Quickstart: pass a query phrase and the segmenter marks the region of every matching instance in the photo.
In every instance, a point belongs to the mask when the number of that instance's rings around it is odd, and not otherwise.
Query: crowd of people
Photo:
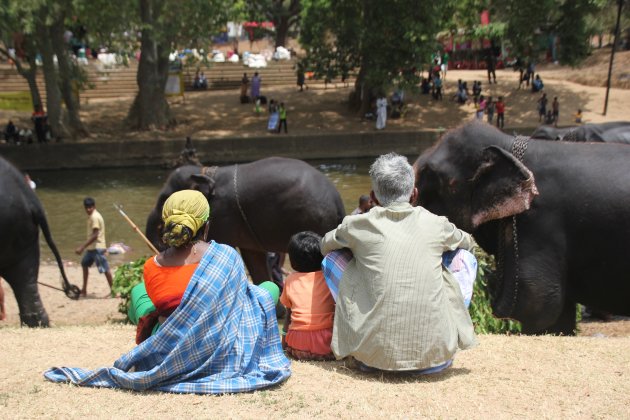
[[[29,126],[17,127],[10,119],[4,129],[3,135],[5,142],[16,145],[25,144],[32,144],[35,140],[39,143],[48,143],[52,137],[52,132],[49,124],[47,115],[41,106],[42,105],[35,105],[35,108],[31,116],[31,121],[33,124],[34,133]]]
[[[145,261],[144,281],[132,291],[130,318],[137,323],[137,347],[121,357],[112,367],[89,371],[77,368],[53,368],[44,373],[47,379],[57,382],[73,382],[81,385],[198,393],[244,392],[275,385],[291,376],[289,357],[300,360],[322,360],[345,359],[360,371],[399,372],[419,375],[439,372],[451,366],[456,351],[476,345],[474,330],[468,311],[476,269],[463,269],[477,264],[471,253],[473,242],[470,236],[449,222],[415,205],[418,196],[413,169],[405,157],[392,153],[379,157],[370,168],[372,191],[359,199],[359,207],[323,237],[314,232],[297,232],[287,244],[292,273],[287,276],[280,288],[270,281],[257,286],[249,283],[241,256],[231,247],[207,240],[211,209],[205,196],[196,190],[183,190],[174,193],[164,202],[162,240],[167,248]],[[95,252],[85,254],[83,266],[99,261],[99,237],[105,230],[92,199],[86,198],[84,204],[88,217],[88,239],[77,252],[93,246]],[[280,334],[274,308],[278,300],[286,309],[286,318]],[[135,312],[148,300],[152,307],[141,314]]]
[[[240,87],[240,104],[254,103],[254,113],[258,116],[262,115],[263,111],[263,106],[267,105],[267,130],[272,133],[280,133],[284,128],[284,133],[288,134],[287,109],[284,102],[273,99],[267,100],[267,97],[261,94],[262,79],[257,71],[250,80],[246,72],[243,75]]]

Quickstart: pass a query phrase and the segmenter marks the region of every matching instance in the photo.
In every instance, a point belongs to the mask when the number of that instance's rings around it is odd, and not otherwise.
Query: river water
[[[75,248],[86,240],[86,214],[82,205],[84,197],[91,196],[96,200],[96,207],[103,216],[106,224],[106,237],[108,245],[114,242],[121,242],[131,247],[128,253],[109,256],[110,265],[118,265],[152,253],[115,208],[114,204],[121,205],[126,214],[132,219],[143,233],[147,216],[155,204],[159,192],[171,170],[155,168],[127,168],[121,169],[34,171],[30,173],[31,177],[37,184],[36,192],[45,209],[52,234],[63,259],[78,263],[81,257],[74,253]],[[347,214],[357,207],[359,195],[369,193],[370,187],[368,171],[373,159],[351,159],[353,160],[315,161],[308,162],[327,175],[341,194]],[[45,260],[52,260],[52,253],[40,234],[42,257]]]

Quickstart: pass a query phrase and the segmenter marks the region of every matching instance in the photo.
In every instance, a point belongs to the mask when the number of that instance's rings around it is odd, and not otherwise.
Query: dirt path
[[[188,92],[184,103],[181,99],[173,100],[172,111],[179,124],[169,131],[153,131],[131,132],[123,122],[131,103],[130,98],[113,101],[94,102],[82,107],[82,118],[91,132],[91,137],[81,141],[122,141],[135,139],[151,141],[170,138],[183,139],[187,136],[204,139],[234,136],[242,137],[272,135],[266,132],[266,114],[256,115],[251,104],[241,105],[238,100],[238,91]],[[456,91],[457,79],[466,80],[471,89],[473,80],[483,80],[483,95],[502,96],[506,99],[506,131],[518,127],[534,127],[538,125],[536,102],[540,95],[526,90],[516,90],[518,74],[509,69],[497,71],[498,84],[488,85],[485,71],[449,71],[445,84],[444,101],[434,102],[429,95],[407,94],[408,111],[403,119],[389,120],[385,132],[403,130],[433,130],[453,128],[465,121],[473,118],[474,104],[458,105],[450,99]],[[262,93],[268,98],[284,102],[287,107],[289,133],[295,135],[331,132],[363,132],[375,130],[374,121],[363,121],[345,105],[351,89],[340,85],[325,90],[322,84],[312,85],[310,90],[302,92],[293,87],[265,87],[263,79]],[[550,98],[558,96],[560,103],[560,125],[573,125],[573,115],[579,107],[583,110],[585,120],[591,122],[615,121],[628,119],[627,111],[630,107],[630,90],[616,89],[611,90],[608,115],[602,116],[605,88],[586,86],[566,81],[561,70],[550,68],[548,72],[540,71],[545,83],[545,91]],[[13,120],[17,126],[31,125],[29,113],[0,110],[0,121]]]

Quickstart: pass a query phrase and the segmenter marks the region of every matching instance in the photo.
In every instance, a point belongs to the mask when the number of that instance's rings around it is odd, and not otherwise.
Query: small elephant
[[[521,321],[524,333],[574,334],[576,323],[576,303],[622,315],[630,315],[630,248],[626,245],[630,236],[630,146],[619,144],[580,143],[539,141],[509,136],[484,123],[472,122],[449,132],[431,149],[420,156],[415,164],[420,205],[437,214],[446,216],[459,227],[472,233],[483,249],[497,257],[497,278],[489,284],[493,299],[493,311],[496,316],[513,318]]]
[[[12,288],[18,304],[21,323],[30,327],[45,327],[50,326],[48,316],[43,306],[38,290],[38,279],[40,258],[39,237],[39,229],[41,229],[47,242],[55,257],[63,279],[63,290],[69,298],[78,299],[80,290],[68,282],[60,255],[51,235],[42,205],[34,192],[27,183],[20,171],[7,161],[0,156],[0,277],[4,278]]]
[[[535,130],[531,137],[536,139],[549,140],[557,140],[579,142],[606,142],[630,144],[630,122],[608,122],[610,123],[592,124],[586,124],[574,127],[558,128],[546,125],[542,125]]]
[[[346,213],[340,195],[329,179],[319,171],[303,161],[286,158],[272,157],[249,163],[213,168],[190,165],[180,167],[171,173],[159,195],[156,205],[147,219],[146,236],[158,249],[162,246],[160,235],[162,227],[161,213],[164,202],[173,192],[184,189],[195,189],[201,191],[208,199],[211,209],[209,234],[207,238],[239,248],[243,259],[254,282],[258,284],[271,278],[266,259],[266,252],[286,252],[290,237],[297,232],[309,230],[322,235],[338,226]]]

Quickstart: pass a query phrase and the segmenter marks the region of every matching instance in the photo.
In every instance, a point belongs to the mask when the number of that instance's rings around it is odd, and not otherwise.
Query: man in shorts
[[[100,213],[96,210],[94,198],[86,197],[84,201],[85,210],[88,216],[87,223],[87,238],[86,242],[75,250],[76,254],[80,255],[86,250],[81,262],[83,270],[83,287],[81,291],[81,296],[86,298],[89,269],[95,262],[99,273],[105,274],[111,291],[112,283],[112,277],[106,257],[106,251],[105,226],[103,218]]]

